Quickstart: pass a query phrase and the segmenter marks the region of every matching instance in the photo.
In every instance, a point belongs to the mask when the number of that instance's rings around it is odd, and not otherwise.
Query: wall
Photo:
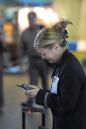
[[[86,0],[55,0],[55,4],[54,5],[56,6],[54,6],[57,12],[59,13],[60,17],[66,18],[71,20],[72,21],[74,25],[71,27],[71,26],[69,27],[70,35],[70,39],[81,40],[86,40]]]

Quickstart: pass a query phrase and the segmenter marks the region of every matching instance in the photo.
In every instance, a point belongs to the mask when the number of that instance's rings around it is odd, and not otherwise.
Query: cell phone
[[[26,90],[30,90],[38,88],[37,87],[33,85],[27,84],[17,84],[17,86],[22,88]]]

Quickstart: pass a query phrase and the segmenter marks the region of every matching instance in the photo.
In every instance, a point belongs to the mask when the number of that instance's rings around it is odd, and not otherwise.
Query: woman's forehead
[[[45,48],[37,48],[37,52],[38,50],[40,52],[45,50]]]
[[[48,49],[49,48],[37,48],[37,51],[40,53],[46,52]]]

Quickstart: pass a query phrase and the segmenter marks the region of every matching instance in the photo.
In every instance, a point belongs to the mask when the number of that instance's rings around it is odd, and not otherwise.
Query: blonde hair
[[[34,47],[38,48],[43,47],[47,47],[53,45],[54,43],[58,43],[59,45],[63,47],[66,46],[67,41],[66,40],[68,37],[68,33],[66,29],[66,28],[68,24],[73,24],[69,21],[67,20],[60,20],[62,21],[58,22],[50,28],[44,28],[38,32],[38,34],[36,36],[34,43]]]

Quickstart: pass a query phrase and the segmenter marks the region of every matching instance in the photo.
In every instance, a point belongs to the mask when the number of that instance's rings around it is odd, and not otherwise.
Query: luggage
[[[29,107],[23,106],[21,107],[22,113],[22,129],[26,129],[26,112],[30,110],[32,112],[40,112],[42,115],[42,125],[39,126],[38,129],[48,129],[46,127],[45,120],[45,116],[47,109],[44,107],[40,108],[36,107],[38,108],[34,107]]]

